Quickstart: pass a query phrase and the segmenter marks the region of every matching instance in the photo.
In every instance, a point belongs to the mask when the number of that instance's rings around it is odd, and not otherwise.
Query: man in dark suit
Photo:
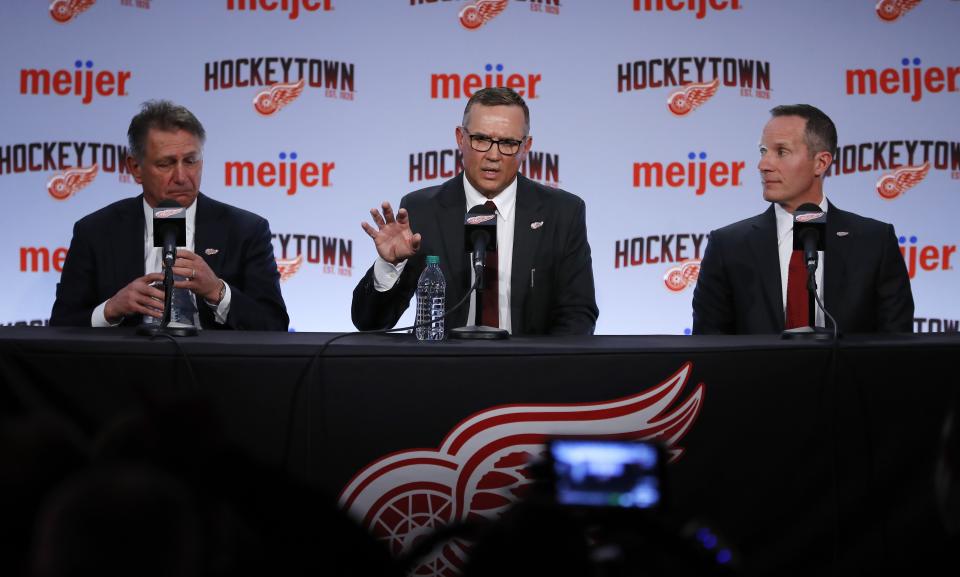
[[[100,326],[139,325],[145,315],[160,319],[163,311],[163,291],[150,284],[163,279],[160,250],[153,247],[152,210],[165,200],[172,200],[187,209],[187,248],[178,249],[172,272],[186,279],[176,281],[175,287],[192,291],[202,328],[223,329],[287,330],[289,321],[279,284],[268,221],[252,213],[214,200],[199,192],[202,170],[202,148],[206,132],[190,110],[166,101],[150,101],[132,121],[128,133],[131,154],[127,159],[128,170],[143,189],[143,195],[118,201],[77,221],[58,287],[50,324],[70,326]]]
[[[912,332],[914,307],[909,278],[892,225],[840,210],[824,198],[822,178],[834,159],[837,140],[835,125],[821,110],[802,104],[775,107],[761,137],[759,167],[763,184],[763,198],[773,204],[764,213],[711,232],[693,298],[693,334],[749,334],[780,333],[786,328],[787,279],[793,244],[793,212],[804,203],[816,203],[827,215],[824,255],[818,270],[817,286],[825,307],[835,318],[840,330],[847,333]],[[822,312],[817,308],[816,326],[826,326]]]
[[[497,215],[497,280],[489,295],[495,302],[484,299],[484,319],[475,319],[473,302],[447,318],[447,329],[472,324],[499,327],[517,334],[592,334],[598,314],[583,201],[570,193],[542,186],[517,173],[533,141],[529,134],[529,111],[523,99],[510,88],[490,88],[477,91],[468,101],[461,126],[454,131],[463,159],[463,173],[440,185],[405,195],[395,216],[388,202],[370,212],[377,228],[365,222],[362,226],[375,242],[379,258],[357,285],[353,295],[352,320],[359,330],[373,330],[393,327],[408,306],[425,263],[425,255],[437,255],[447,281],[446,303],[448,310],[469,292],[471,284],[471,260],[464,250],[464,215],[472,207],[490,202]]]

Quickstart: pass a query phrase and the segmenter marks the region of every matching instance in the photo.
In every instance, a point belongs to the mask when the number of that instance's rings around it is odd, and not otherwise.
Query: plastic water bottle
[[[416,322],[418,326],[415,330],[417,339],[421,341],[437,341],[445,339],[444,321],[442,317],[445,312],[445,278],[439,266],[439,257],[431,255],[426,257],[427,265],[420,276],[417,287],[417,307]]]

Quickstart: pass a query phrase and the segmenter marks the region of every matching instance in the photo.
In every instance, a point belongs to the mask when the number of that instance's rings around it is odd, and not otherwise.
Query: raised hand
[[[382,216],[378,209],[374,208],[369,211],[377,228],[375,228],[365,221],[361,223],[362,229],[374,240],[379,256],[394,265],[416,254],[420,247],[421,237],[419,233],[413,234],[410,228],[408,215],[406,209],[401,208],[395,218],[390,202],[382,202]]]

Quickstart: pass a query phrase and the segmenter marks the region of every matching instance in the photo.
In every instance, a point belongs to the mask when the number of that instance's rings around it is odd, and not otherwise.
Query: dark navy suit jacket
[[[197,199],[194,241],[195,252],[203,258],[217,276],[229,284],[231,292],[230,309],[224,326],[215,322],[212,308],[198,301],[202,328],[209,329],[287,330],[289,321],[279,284],[279,275],[272,247],[269,226],[266,220],[252,213],[214,200],[201,193]],[[143,199],[142,195],[118,201],[83,218],[75,224],[71,243],[57,289],[50,324],[65,326],[90,326],[92,311],[133,280],[145,274],[143,246],[144,222]],[[122,325],[138,325],[142,320],[138,314],[124,319]]]
[[[914,304],[907,270],[899,249],[892,225],[840,210],[830,203],[828,207],[824,256],[823,305],[836,319],[842,333],[912,332]],[[693,297],[693,334],[752,334],[781,333],[784,328],[784,312],[775,213],[772,205],[761,214],[714,231],[710,234]]]
[[[592,334],[598,317],[590,247],[587,240],[584,202],[573,194],[544,186],[518,174],[511,284],[512,334]],[[396,284],[388,291],[380,293],[373,287],[373,267],[369,269],[354,290],[351,317],[358,330],[373,330],[393,327],[409,305],[425,263],[425,255],[438,255],[447,282],[446,305],[448,310],[467,293],[470,287],[470,259],[464,248],[464,216],[467,211],[462,173],[438,186],[418,190],[405,196],[399,206],[408,210],[412,232],[422,234],[422,243],[418,254],[410,258]],[[469,306],[465,305],[448,318],[445,324],[448,329],[466,325]]]

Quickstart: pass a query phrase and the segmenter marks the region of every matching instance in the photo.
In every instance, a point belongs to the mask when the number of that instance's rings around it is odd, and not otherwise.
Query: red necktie
[[[785,320],[785,328],[789,329],[810,326],[809,315],[809,299],[807,285],[807,274],[802,251],[795,249],[792,253],[788,269],[787,296]]]
[[[498,295],[499,291],[498,274],[498,253],[488,251],[485,256],[484,287],[482,294],[482,317],[480,324],[496,328],[499,328],[499,308]],[[496,205],[491,201],[487,201],[484,206],[490,209],[496,211]]]

